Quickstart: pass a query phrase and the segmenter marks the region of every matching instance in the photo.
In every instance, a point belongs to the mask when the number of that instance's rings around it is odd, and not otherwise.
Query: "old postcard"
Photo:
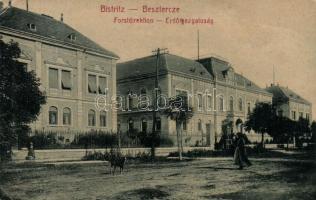
[[[313,105],[316,101],[316,0],[93,0],[0,0],[0,200],[36,200],[177,199],[181,200],[212,199],[248,199],[316,200],[316,120],[316,109]]]

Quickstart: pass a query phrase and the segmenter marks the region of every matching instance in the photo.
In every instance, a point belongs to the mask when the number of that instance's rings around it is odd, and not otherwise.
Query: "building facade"
[[[108,98],[116,95],[116,63],[118,56],[112,52],[103,48],[63,22],[63,19],[57,20],[49,16],[28,11],[13,7],[9,7],[0,10],[0,38],[5,42],[13,41],[18,43],[22,52],[19,61],[25,65],[28,71],[34,71],[39,79],[41,84],[40,89],[46,92],[47,100],[47,104],[42,106],[40,114],[37,121],[31,124],[32,130],[48,131],[52,131],[60,133],[64,133],[65,140],[70,141],[73,137],[72,133],[92,130],[117,131],[117,115],[115,110],[104,111],[96,109],[95,102],[96,96],[107,94]]]
[[[271,84],[271,86],[266,88],[267,91],[273,94],[273,105],[275,106],[277,115],[286,117],[293,120],[298,121],[300,117],[301,118],[307,119],[311,124],[312,120],[312,104],[308,101],[287,87]]]
[[[166,53],[160,55],[159,64],[159,94],[167,98],[174,97],[181,94],[188,96],[188,101],[194,112],[193,117],[187,122],[183,124],[183,135],[184,145],[190,146],[195,145],[209,146],[213,147],[223,134],[235,132],[241,130],[241,126],[246,119],[249,112],[251,112],[257,102],[272,102],[272,94],[262,89],[252,82],[241,75],[235,72],[228,62],[213,57],[202,59],[197,61]],[[151,132],[152,128],[152,105],[154,92],[156,56],[149,56],[118,64],[117,68],[118,94],[122,100],[122,109],[118,113],[119,131],[126,132],[135,130],[141,132]],[[158,112],[159,117],[157,127],[162,135],[166,135],[176,141],[176,126],[174,121],[167,118],[162,112]],[[147,96],[148,105],[150,109],[144,110],[136,103],[144,100],[143,96]],[[163,108],[164,102],[160,103]]]

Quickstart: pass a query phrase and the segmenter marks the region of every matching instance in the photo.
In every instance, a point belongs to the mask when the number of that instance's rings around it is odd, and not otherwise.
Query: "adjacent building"
[[[310,121],[311,124],[312,118],[312,104],[308,101],[287,87],[271,84],[271,86],[266,88],[267,91],[273,94],[273,104],[275,107],[277,115],[286,117],[293,120],[297,121],[300,118],[304,118]]]
[[[165,97],[173,97],[180,94],[188,96],[190,106],[193,107],[194,113],[193,117],[187,122],[183,124],[184,134],[183,132],[184,145],[204,145],[214,147],[215,142],[224,134],[239,131],[249,112],[251,112],[257,102],[272,102],[272,94],[259,87],[254,83],[240,74],[236,73],[231,65],[225,60],[213,57],[205,58],[198,61],[167,53],[160,54],[159,65],[159,94]],[[118,113],[118,122],[120,131],[125,132],[133,131],[146,132],[151,132],[152,128],[152,111],[148,110],[140,109],[138,102],[145,100],[148,101],[149,108],[152,108],[156,70],[156,56],[153,55],[117,64],[117,84],[118,94],[122,100],[122,108]],[[158,113],[158,117],[157,130],[171,138],[176,139],[176,129],[175,122],[167,118],[164,114]],[[161,103],[163,108],[164,102]],[[148,96],[147,100],[144,96]]]
[[[6,8],[0,8],[0,39],[6,42],[13,41],[18,43],[22,51],[19,61],[25,65],[27,70],[35,72],[41,83],[41,89],[46,92],[47,98],[47,104],[42,107],[38,120],[31,125],[33,130],[48,131],[54,131],[60,133],[64,133],[65,141],[70,141],[74,135],[70,134],[92,130],[117,131],[117,115],[115,110],[110,109],[106,111],[96,109],[95,102],[96,96],[107,94],[107,98],[116,95],[116,63],[118,56],[112,52],[102,47],[68,25],[63,22],[63,15],[59,21],[47,15],[35,13],[10,6]]]

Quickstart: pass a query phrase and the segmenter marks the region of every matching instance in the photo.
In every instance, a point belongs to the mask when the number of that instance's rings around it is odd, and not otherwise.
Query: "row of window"
[[[197,106],[199,110],[202,110],[203,108],[203,95],[201,94],[197,94]],[[207,109],[212,109],[213,105],[213,98],[211,95],[207,95],[206,98],[206,105]],[[219,111],[224,111],[224,105],[225,105],[223,96],[219,96],[218,101],[219,101],[218,106]],[[188,97],[188,95],[187,91],[181,90],[176,90],[176,96],[184,96]],[[234,111],[234,98],[231,96],[229,100],[229,111]],[[243,111],[243,102],[242,98],[239,98],[238,101],[238,109],[239,111]],[[250,113],[251,109],[251,103],[249,102],[248,101],[247,108],[248,113]]]
[[[58,111],[57,107],[53,106],[52,105],[49,109],[49,124],[52,125],[58,125]],[[72,116],[71,109],[67,107],[66,107],[64,108],[63,109],[63,121],[62,119],[63,125],[71,125],[72,121]],[[88,126],[96,126],[96,112],[92,109],[88,111]],[[107,114],[105,111],[101,111],[99,116],[100,122],[100,127],[106,127],[107,125]]]
[[[310,116],[309,117],[309,113],[306,113],[305,117],[303,112],[299,112],[299,118],[304,118],[309,120]],[[296,111],[291,111],[291,117],[293,120],[297,120]],[[278,114],[279,116],[283,116],[283,114],[282,110],[277,111],[280,112]]]
[[[62,69],[53,68],[49,68],[49,88],[58,89],[68,90],[72,90],[72,80],[71,71]],[[88,74],[88,82],[87,87],[88,93],[95,94],[106,94],[107,84],[107,79],[106,77],[92,74]]]
[[[141,130],[140,128],[141,132],[142,132],[146,133],[147,131],[148,124],[147,119],[144,119],[144,117],[141,121]],[[129,132],[130,132],[134,131],[135,127],[134,124],[134,120],[130,118],[129,120],[128,118],[128,128]],[[158,116],[158,118],[156,118],[156,129],[157,131],[161,131],[161,120]]]

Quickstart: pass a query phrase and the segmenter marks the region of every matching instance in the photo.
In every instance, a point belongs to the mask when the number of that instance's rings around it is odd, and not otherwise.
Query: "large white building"
[[[218,142],[222,135],[240,130],[240,126],[246,119],[249,112],[251,112],[257,102],[272,102],[272,94],[259,87],[253,82],[249,80],[240,74],[236,73],[231,65],[226,61],[213,57],[202,59],[197,61],[166,53],[160,56],[159,69],[159,89],[160,93],[168,97],[173,97],[179,94],[184,94],[190,96],[190,103],[194,110],[193,118],[183,125],[184,129],[184,135],[183,137],[185,145],[204,145],[214,147],[215,142]],[[134,129],[140,132],[152,132],[152,112],[141,110],[137,107],[137,98],[143,95],[147,95],[152,99],[154,91],[155,76],[156,56],[149,56],[117,64],[118,94],[124,98],[124,102],[123,109],[118,112],[118,119],[119,127],[122,132],[128,132]],[[175,122],[167,118],[167,116],[159,113],[157,129],[163,134],[176,140],[176,131]],[[257,134],[249,134],[250,139],[255,140],[261,139]]]
[[[25,64],[28,70],[33,70],[40,79],[41,85],[41,89],[46,92],[47,98],[47,104],[42,106],[38,120],[31,125],[33,130],[48,131],[55,131],[59,133],[64,133],[65,141],[70,141],[75,133],[92,130],[116,131],[117,127],[117,116],[116,111],[110,109],[106,112],[95,108],[95,96],[107,93],[107,98],[116,95],[116,63],[118,56],[112,52],[103,48],[82,34],[66,24],[62,20],[56,20],[49,16],[43,14],[39,14],[13,7],[1,8],[0,9],[0,39],[6,42],[13,41],[18,43],[22,51],[19,61]]]

